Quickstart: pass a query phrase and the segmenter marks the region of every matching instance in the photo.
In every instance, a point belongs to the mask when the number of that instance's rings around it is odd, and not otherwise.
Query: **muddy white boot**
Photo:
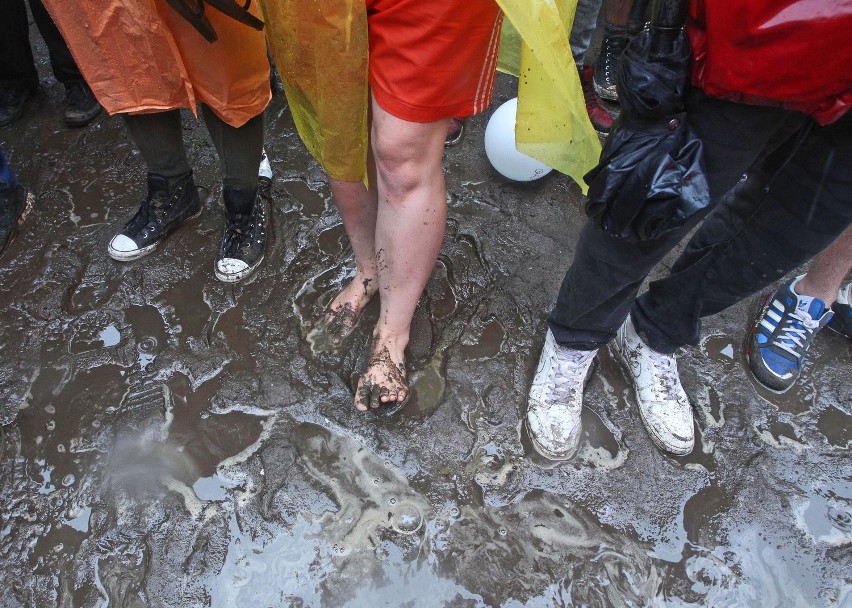
[[[635,330],[629,315],[619,330],[613,343],[613,350],[632,380],[642,422],[654,443],[662,450],[676,456],[685,456],[692,451],[694,444],[694,431],[692,411],[688,398],[680,382],[675,357],[659,353],[645,344]]]
[[[551,460],[567,460],[574,455],[579,445],[581,429],[581,416],[585,378],[598,350],[583,351],[557,345],[552,332],[548,329],[538,368],[530,389],[526,423],[528,432],[533,445],[538,453]]]

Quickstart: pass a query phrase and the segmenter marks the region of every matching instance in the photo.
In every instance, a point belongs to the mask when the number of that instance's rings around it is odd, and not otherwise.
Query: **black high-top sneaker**
[[[202,207],[191,172],[185,176],[168,179],[160,175],[148,174],[148,194],[136,213],[127,223],[121,233],[113,237],[108,248],[109,256],[118,261],[130,261],[147,255],[164,239],[178,228],[181,223],[200,214]]]
[[[214,266],[217,279],[227,283],[237,282],[249,276],[263,261],[265,251],[270,210],[271,188],[271,169],[265,155],[261,164],[256,190],[252,191],[224,186],[223,197],[226,209],[226,223],[219,258]]]

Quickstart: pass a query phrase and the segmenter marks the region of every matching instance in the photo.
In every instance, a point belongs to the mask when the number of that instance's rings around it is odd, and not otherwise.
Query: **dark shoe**
[[[222,190],[226,209],[226,223],[219,257],[215,266],[216,279],[228,283],[235,283],[249,276],[263,261],[266,246],[271,194],[271,171],[267,176],[262,163],[256,191],[252,193],[227,186]],[[247,201],[254,200],[249,211],[238,212],[234,209],[245,209]]]
[[[20,117],[23,112],[26,102],[35,90],[35,86],[26,89],[20,90],[0,88],[0,127],[9,125]]]
[[[34,197],[27,189],[19,185],[0,191],[0,255],[4,252],[8,245],[13,241],[19,227],[31,210]]]
[[[447,132],[445,139],[445,147],[452,147],[460,142],[464,133],[466,122],[466,118],[462,117],[451,117]]]
[[[834,314],[826,327],[831,330],[852,340],[852,283],[849,283],[839,290],[836,302],[831,307]]]
[[[613,119],[606,109],[602,107],[600,100],[594,89],[592,68],[589,66],[580,68],[580,79],[586,107],[590,120],[595,130],[602,133],[609,133],[613,124]]]
[[[794,290],[800,277],[793,281],[784,285],[767,298],[753,325],[748,346],[748,358],[751,370],[758,381],[771,390],[780,393],[792,387],[799,376],[806,356],[815,334],[832,319],[832,312],[821,299],[800,295]]]
[[[110,257],[118,261],[128,261],[140,258],[148,254],[183,222],[200,214],[201,204],[191,172],[186,177],[168,179],[160,175],[148,174],[148,194],[137,212],[125,226],[121,233],[112,238],[108,251]]]
[[[101,106],[88,86],[84,83],[78,83],[73,85],[68,89],[65,108],[64,116],[66,124],[70,127],[81,127],[90,123],[101,111]]]
[[[595,91],[601,98],[612,101],[618,101],[618,95],[616,85],[616,73],[623,53],[629,41],[629,36],[625,35],[607,35],[604,39],[601,49],[593,70],[594,74],[593,81]]]

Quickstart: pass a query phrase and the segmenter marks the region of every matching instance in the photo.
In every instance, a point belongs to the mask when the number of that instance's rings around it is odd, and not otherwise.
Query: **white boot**
[[[690,453],[694,446],[694,429],[692,411],[688,398],[680,382],[675,357],[658,353],[645,344],[635,330],[629,315],[619,330],[613,343],[613,350],[632,380],[642,422],[654,443],[662,450],[676,456],[684,456]]]
[[[579,446],[581,427],[581,417],[584,382],[598,349],[583,351],[560,346],[556,342],[552,332],[548,329],[537,371],[530,390],[526,422],[528,433],[537,452],[546,458],[557,461],[571,458]]]

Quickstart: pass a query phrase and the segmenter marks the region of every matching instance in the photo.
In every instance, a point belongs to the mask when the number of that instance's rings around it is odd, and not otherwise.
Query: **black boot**
[[[271,187],[271,179],[265,175],[259,175],[256,190],[252,191],[225,186],[223,190],[223,197],[226,209],[226,223],[219,257],[215,266],[215,274],[218,279],[227,283],[238,282],[251,274],[260,264],[264,258],[270,209]]]
[[[612,101],[618,101],[618,96],[616,85],[616,73],[623,53],[630,39],[628,32],[625,28],[615,28],[607,25],[605,36],[597,59],[594,66],[594,75],[593,79],[595,91],[601,98]]]
[[[23,112],[26,102],[35,90],[36,86],[35,85],[22,89],[0,88],[0,127],[5,126],[10,124],[19,118]]]
[[[0,190],[0,254],[2,254],[15,237],[18,229],[32,208],[33,196],[22,186],[17,186]]]
[[[86,125],[92,121],[101,111],[101,106],[87,84],[83,83],[75,83],[69,88],[67,93],[64,117],[66,124],[70,127],[81,127]]]
[[[120,261],[130,261],[147,255],[164,239],[178,228],[181,223],[200,214],[201,204],[191,172],[175,179],[148,173],[148,194],[137,212],[125,226],[121,233],[112,238],[107,252],[114,259]]]

